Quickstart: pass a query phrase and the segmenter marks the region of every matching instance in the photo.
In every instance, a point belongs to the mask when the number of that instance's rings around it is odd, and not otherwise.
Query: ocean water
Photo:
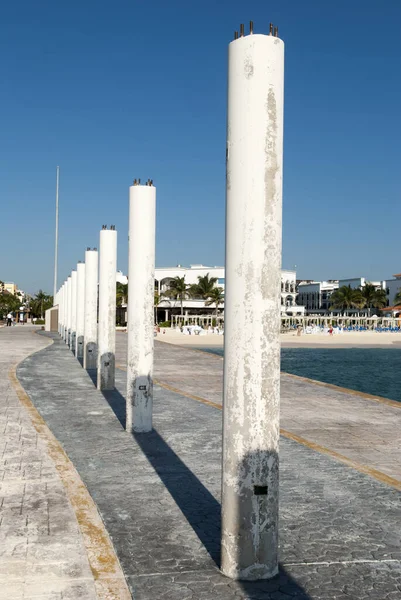
[[[401,402],[401,349],[375,348],[339,348],[335,349],[305,348],[281,348],[281,370],[286,372],[370,394],[377,395]],[[206,351],[223,355],[223,348],[199,348]]]

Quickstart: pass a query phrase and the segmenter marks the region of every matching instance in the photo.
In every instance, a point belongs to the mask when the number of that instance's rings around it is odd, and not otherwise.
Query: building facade
[[[401,291],[401,273],[393,275],[394,279],[386,280],[385,285],[387,300],[387,306],[391,307],[395,305],[395,297],[397,293]]]
[[[312,313],[328,312],[330,308],[330,298],[333,292],[338,289],[340,283],[336,280],[327,280],[329,281],[299,283],[298,288],[298,297],[297,299],[298,303],[304,306],[307,312]]]
[[[353,289],[362,289],[367,284],[374,285],[376,289],[385,289],[386,285],[386,281],[370,281],[363,277],[358,277],[360,278],[342,279],[339,280],[339,287],[347,286]]]
[[[166,321],[170,320],[172,313],[177,314],[177,309],[181,309],[181,301],[168,298],[162,294],[167,294],[170,287],[171,280],[177,277],[185,277],[185,282],[189,285],[198,283],[198,277],[202,277],[208,275],[217,279],[216,286],[225,289],[225,268],[220,266],[211,267],[200,264],[195,264],[188,267],[179,265],[175,267],[155,268],[155,291],[157,291],[161,299],[157,308],[158,317]],[[282,270],[281,281],[281,311],[283,315],[304,315],[304,306],[299,306],[296,302],[297,295],[296,284],[296,271]],[[209,307],[205,306],[205,300],[200,298],[187,298],[183,300],[183,306],[184,314],[205,314],[217,311],[214,305]],[[224,309],[224,303],[218,306],[221,313]]]
[[[330,309],[331,304],[330,299],[333,292],[337,289],[346,286],[355,289],[362,289],[368,284],[373,285],[377,290],[382,289],[386,291],[387,299],[387,306],[392,306],[394,302],[394,297],[401,287],[401,274],[393,276],[393,280],[370,281],[364,277],[324,281],[320,282],[307,280],[299,282],[297,287],[298,293],[297,301],[304,306],[308,314],[315,313],[331,312]]]
[[[13,295],[17,295],[16,294],[18,290],[18,285],[13,282],[5,282],[4,285],[4,290]]]

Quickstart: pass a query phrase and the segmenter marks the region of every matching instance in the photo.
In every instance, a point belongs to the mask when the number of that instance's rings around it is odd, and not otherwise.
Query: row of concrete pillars
[[[99,248],[87,248],[84,263],[80,262],[56,294],[56,303],[59,307],[59,333],[86,369],[97,369],[97,386],[99,390],[112,390],[115,384],[116,304],[117,232],[114,227],[101,226]],[[148,183],[142,186],[137,183],[130,187],[129,264],[129,299],[128,314],[127,409],[126,422],[128,431],[147,432],[152,430],[153,372],[153,320],[155,245],[155,222],[156,188]]]
[[[229,45],[226,187],[226,258],[222,489],[222,549],[221,566],[223,573],[232,578],[250,580],[269,578],[278,573],[278,473],[279,469],[280,327],[282,205],[283,121],[284,43],[274,35],[239,36]],[[127,409],[127,430],[146,432],[152,429],[153,317],[155,231],[155,190],[150,179],[144,187],[137,179],[130,190]],[[60,333],[79,357],[83,355],[84,367],[98,369],[98,388],[107,389],[114,385],[115,321],[116,231],[104,229],[100,232],[99,317],[97,324],[97,250],[87,250],[84,265],[76,267],[57,295],[61,318]]]

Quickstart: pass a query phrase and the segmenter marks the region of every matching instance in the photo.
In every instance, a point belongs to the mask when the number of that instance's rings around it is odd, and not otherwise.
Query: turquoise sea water
[[[282,348],[281,355],[281,367],[282,371],[328,383],[395,400],[401,402],[401,349],[375,348],[347,348],[329,349],[307,348]],[[202,348],[202,350],[223,355],[223,348]]]

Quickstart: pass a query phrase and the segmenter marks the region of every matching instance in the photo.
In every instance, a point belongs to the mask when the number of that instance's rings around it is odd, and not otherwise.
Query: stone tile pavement
[[[282,429],[342,455],[347,459],[358,463],[365,468],[377,470],[385,476],[397,480],[401,488],[401,403],[391,401],[387,404],[371,400],[352,392],[341,392],[329,386],[315,384],[292,375],[282,374],[281,381],[281,425]],[[201,397],[221,405],[222,399],[223,371],[223,359],[219,356],[166,343],[156,342],[155,378],[160,382],[179,389],[188,394]],[[117,336],[116,360],[122,367],[126,367],[126,334],[119,332]]]
[[[0,330],[0,556],[0,600],[66,600],[91,599],[114,600],[128,597],[126,585],[119,580],[113,561],[114,552],[95,507],[74,469],[24,394],[15,377],[15,365],[30,353],[46,347],[50,340],[34,334],[34,328],[27,326],[17,326]],[[108,573],[100,561],[107,556],[114,572]],[[82,532],[82,522],[88,531]],[[78,510],[81,523],[76,520]],[[96,548],[91,538],[96,538]]]
[[[18,377],[37,408],[70,457],[96,503],[113,542],[135,600],[182,600],[247,599],[282,600],[294,598],[316,600],[395,600],[401,598],[401,504],[399,491],[330,458],[285,438],[281,439],[280,528],[280,575],[271,581],[252,583],[234,582],[221,575],[218,569],[220,536],[220,461],[221,411],[160,387],[155,388],[154,432],[133,436],[123,430],[125,407],[125,372],[117,371],[116,390],[102,394],[96,390],[91,379],[60,340],[55,335],[55,344],[28,358],[18,368]],[[194,374],[200,369],[195,353],[190,353]]]
[[[54,465],[24,408],[21,404],[8,376],[9,369],[26,355],[47,345],[48,340],[33,335],[29,328],[15,327],[0,330],[0,454],[0,598],[6,600],[26,599],[30,598],[59,600],[84,598],[90,600],[96,598],[94,582],[76,519]]]

